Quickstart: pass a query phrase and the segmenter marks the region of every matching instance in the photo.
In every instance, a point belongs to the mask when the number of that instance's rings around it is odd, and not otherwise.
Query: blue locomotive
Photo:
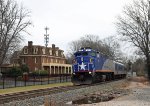
[[[107,56],[100,53],[88,47],[84,48],[82,48],[78,51],[74,53],[75,58],[74,59],[73,66],[72,83],[76,85],[79,84],[89,84],[100,81],[107,80],[112,80],[116,78],[122,78],[126,76],[126,72],[125,67],[124,65],[118,62],[116,62],[108,58]]]

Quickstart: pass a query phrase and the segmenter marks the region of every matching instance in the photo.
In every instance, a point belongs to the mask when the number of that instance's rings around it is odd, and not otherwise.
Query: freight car
[[[116,62],[110,59],[105,55],[101,54],[101,53],[94,50],[86,47],[87,48],[82,48],[78,51],[74,53],[74,57],[73,68],[73,72],[71,80],[72,80],[72,83],[76,85],[81,84],[90,84],[101,81],[108,80],[112,80],[116,78],[122,78],[126,77],[126,72],[125,67],[122,63]]]

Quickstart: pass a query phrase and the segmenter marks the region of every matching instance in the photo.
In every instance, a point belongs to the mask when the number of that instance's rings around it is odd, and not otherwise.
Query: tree
[[[22,75],[23,73],[20,68],[16,67],[14,67],[10,70],[9,75],[9,76],[13,77],[17,77]]]
[[[23,35],[22,37],[23,32],[26,32],[27,34],[26,28],[31,25],[31,23],[29,19],[30,15],[29,17],[30,12],[21,6],[20,8],[17,3],[15,1],[11,0],[0,0],[0,66],[5,62],[6,62],[10,54],[19,47],[19,45],[23,39]]]
[[[143,58],[140,58],[136,59],[136,60],[132,65],[132,71],[137,73],[138,77],[139,76],[146,74],[145,69],[145,62]]]
[[[125,57],[124,56],[122,52],[121,51],[120,43],[119,42],[117,38],[115,37],[117,36],[110,36],[106,38],[105,38],[101,41],[103,41],[103,44],[107,45],[107,47],[109,51],[107,54],[108,56],[109,54],[109,58],[110,56],[113,60],[118,61],[122,61],[123,62]]]
[[[26,64],[22,64],[21,67],[22,72],[24,73],[25,72],[29,73],[29,68]]]
[[[80,48],[85,47],[92,47],[90,48],[94,49],[98,51],[102,51],[103,47],[102,49],[102,45],[103,45],[101,40],[100,40],[98,36],[90,35],[84,35],[86,36],[82,37],[78,40],[70,42],[69,46],[69,50],[70,49],[68,53],[70,54],[68,54],[70,58],[71,57],[72,57],[74,53],[80,49]]]
[[[114,60],[118,60],[121,58],[117,58],[119,57],[115,54],[117,53],[121,53],[120,48],[119,43],[118,43],[114,40],[116,39],[112,40],[114,36],[109,37],[102,40],[100,40],[98,36],[90,35],[85,35],[85,36],[80,38],[79,40],[73,41],[69,44],[70,46],[69,56],[67,56],[69,62],[73,57],[73,54],[77,51],[82,47],[89,47],[102,53],[103,54],[107,55],[110,58]],[[120,57],[122,56],[121,54]]]
[[[150,18],[150,13],[148,17],[149,9],[149,5],[148,0],[141,0],[137,1],[133,1],[133,3],[129,5],[126,5],[124,8],[123,14],[118,17],[118,22],[116,22],[116,24],[118,32],[122,37],[124,41],[132,42],[133,43],[135,47],[137,47],[140,52],[145,56],[146,60],[146,65],[148,72],[149,80],[150,78],[150,55],[149,57],[150,49],[150,26],[149,22]]]

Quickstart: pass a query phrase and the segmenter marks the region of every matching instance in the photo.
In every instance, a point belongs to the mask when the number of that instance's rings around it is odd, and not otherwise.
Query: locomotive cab
[[[73,66],[72,82],[75,84],[91,84],[93,81],[93,73],[95,70],[94,62],[95,62],[94,56],[96,56],[96,52],[92,50],[89,48],[83,48],[81,49],[73,55],[75,56]]]

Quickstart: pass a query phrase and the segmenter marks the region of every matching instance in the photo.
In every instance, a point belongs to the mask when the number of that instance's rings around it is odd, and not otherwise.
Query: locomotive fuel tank
[[[92,82],[92,77],[93,79],[92,75],[87,72],[82,73],[84,72],[80,73],[75,73],[72,75],[72,79],[71,79],[73,84],[76,85],[77,85],[80,84],[78,85],[83,84],[91,84]]]

